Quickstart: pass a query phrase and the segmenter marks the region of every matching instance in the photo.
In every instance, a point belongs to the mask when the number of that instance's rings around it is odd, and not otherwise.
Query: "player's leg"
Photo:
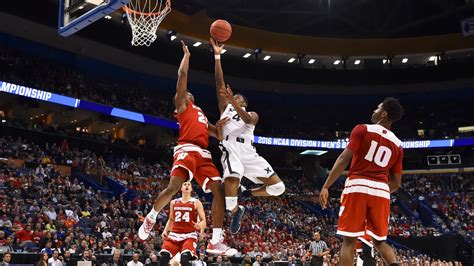
[[[386,240],[388,232],[388,226],[390,211],[390,196],[387,190],[386,196],[384,193],[384,197],[378,196],[370,196],[369,205],[370,208],[368,212],[367,219],[367,234],[371,236],[373,241],[373,245],[387,264],[392,265],[398,265],[396,257],[394,251],[391,246],[386,243]],[[388,185],[387,188],[388,191]]]
[[[352,237],[344,236],[343,238],[343,242],[341,246],[340,255],[340,265],[344,265],[348,266],[350,265],[354,265],[354,251],[357,240],[357,237]]]
[[[226,205],[226,210],[233,212],[237,211],[238,201],[238,192],[240,184],[244,169],[244,167],[237,154],[238,150],[235,146],[238,144],[228,141],[224,141],[225,145],[221,143],[219,146],[222,152],[221,161],[222,166],[223,170],[224,184],[225,201]]]
[[[211,192],[213,196],[213,200],[211,205],[212,229],[212,237],[207,248],[207,252],[213,254],[224,254],[229,248],[223,243],[224,237],[223,227],[225,210],[225,201],[222,180],[217,169],[211,159],[205,158],[199,161],[199,166],[196,171],[195,179],[201,187],[205,193]]]
[[[244,197],[254,196],[263,197],[275,196],[279,196],[283,194],[286,188],[284,183],[275,172],[270,164],[262,157],[257,154],[253,146],[247,146],[243,152],[242,159],[244,167],[244,173],[243,175],[253,182],[257,184],[264,184],[256,189],[246,190],[243,194]]]
[[[196,253],[197,241],[198,240],[193,238],[189,238],[185,240],[184,240],[181,247],[181,257],[180,262],[182,266],[191,266],[191,261],[197,258]]]
[[[337,234],[343,236],[343,241],[340,252],[340,261],[341,265],[354,265],[354,253],[357,237],[362,236],[365,234],[367,208],[367,195],[360,193],[353,193],[346,187],[343,192],[343,197],[341,206],[339,212],[339,216]]]
[[[240,223],[243,217],[245,211],[244,207],[238,204],[238,194],[240,183],[244,170],[244,166],[241,161],[238,155],[239,150],[238,147],[241,143],[230,142],[228,141],[224,141],[225,147],[222,143],[220,147],[222,151],[221,163],[223,168],[224,184],[225,201],[226,209],[232,213],[231,223],[229,229],[232,234],[236,234],[240,229]]]
[[[180,189],[183,183],[191,178],[195,168],[196,162],[195,155],[186,153],[183,153],[179,155],[186,154],[185,156],[175,156],[173,167],[171,174],[170,182],[168,184],[167,188],[160,192],[154,203],[152,210],[148,213],[138,231],[138,234],[141,240],[146,240],[151,232],[156,222],[156,218],[159,212],[170,202],[172,198]]]
[[[168,239],[166,239],[162,245],[162,247],[160,253],[160,265],[168,265],[172,257],[173,257],[178,253],[180,249],[179,244],[172,240]]]

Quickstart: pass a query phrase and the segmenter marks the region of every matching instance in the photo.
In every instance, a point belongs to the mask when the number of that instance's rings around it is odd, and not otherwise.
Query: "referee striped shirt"
[[[327,245],[324,241],[320,240],[321,241],[312,241],[310,245],[310,251],[312,252],[312,256],[317,256],[317,254],[322,252],[328,249]]]

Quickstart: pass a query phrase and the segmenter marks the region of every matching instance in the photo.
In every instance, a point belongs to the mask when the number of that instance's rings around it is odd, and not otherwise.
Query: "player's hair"
[[[388,113],[388,118],[390,122],[395,122],[401,119],[404,113],[404,110],[398,99],[397,99],[393,97],[389,97],[385,98],[382,104],[382,109]]]
[[[243,99],[246,105],[247,107],[248,105],[248,99],[243,95],[239,93],[235,94],[238,95],[240,95]]]

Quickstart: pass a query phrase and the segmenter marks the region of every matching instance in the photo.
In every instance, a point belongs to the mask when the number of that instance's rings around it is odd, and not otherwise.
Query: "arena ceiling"
[[[204,12],[211,18],[223,18],[234,24],[270,31],[276,32],[310,36],[327,37],[358,38],[374,38],[409,37],[431,35],[436,35],[460,32],[459,20],[474,13],[474,5],[472,0],[333,0],[235,0],[231,1],[213,0],[177,0],[172,2],[173,8],[189,15]]]

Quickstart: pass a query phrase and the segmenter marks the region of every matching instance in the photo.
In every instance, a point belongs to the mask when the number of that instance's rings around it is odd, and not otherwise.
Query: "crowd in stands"
[[[166,186],[169,167],[165,162],[146,163],[142,160],[123,157],[108,161],[107,156],[70,146],[68,142],[36,144],[20,138],[0,137],[0,156],[3,160],[0,165],[0,245],[10,251],[25,251],[46,252],[50,258],[57,249],[63,261],[74,260],[98,261],[101,253],[114,254],[111,258],[124,259],[126,255],[135,256],[142,262],[153,263],[162,243],[158,233],[145,242],[138,241],[136,231],[140,224],[140,217],[151,208],[153,196]],[[331,252],[326,258],[329,266],[338,262],[338,251],[342,241],[335,235],[337,216],[317,216],[298,201],[312,199],[319,193],[309,185],[311,181],[305,178],[287,178],[283,180],[287,185],[287,192],[284,196],[273,199],[252,199],[241,202],[248,208],[240,233],[235,236],[227,235],[226,241],[232,246],[237,248],[244,259],[247,255],[252,261],[260,255],[265,260],[285,260],[297,262],[304,262],[312,232],[321,231]],[[472,204],[464,189],[470,187],[471,174],[453,176],[412,176],[405,179],[402,189],[414,197],[422,197],[432,208],[446,214],[445,221],[450,230],[472,235]],[[85,185],[74,177],[61,175],[52,164],[64,164],[82,172],[97,168],[105,169],[99,173],[109,176],[127,187],[129,191],[137,191],[135,199],[127,199],[124,194],[117,197],[110,197]],[[408,219],[398,207],[394,205],[391,221],[390,233],[404,235],[408,229],[410,236],[428,235],[433,234],[433,229],[424,226],[416,218]],[[424,255],[398,250],[399,261],[436,261]],[[9,164],[5,158],[17,158],[34,164],[34,166],[17,168]],[[156,229],[162,229],[167,220],[167,212],[161,212]],[[339,199],[333,197],[329,205],[337,211]],[[198,251],[207,256],[203,243]],[[196,193],[202,200],[207,201],[201,193]]]

